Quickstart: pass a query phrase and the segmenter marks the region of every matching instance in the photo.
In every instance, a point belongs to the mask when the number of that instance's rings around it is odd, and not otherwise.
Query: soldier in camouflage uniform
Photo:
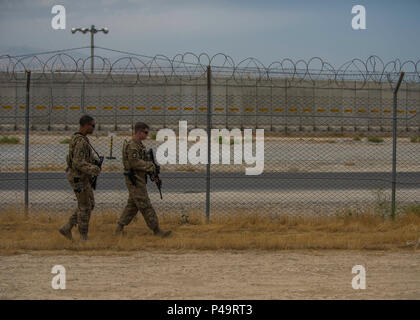
[[[122,158],[125,171],[133,170],[135,179],[135,186],[126,174],[125,178],[129,194],[127,204],[118,222],[115,234],[122,234],[124,226],[128,225],[136,215],[139,210],[142,214],[149,228],[157,235],[164,237],[168,236],[172,231],[164,231],[159,228],[158,218],[155,211],[152,206],[148,195],[146,186],[147,174],[155,172],[155,167],[152,161],[146,160],[146,150],[141,141],[147,138],[149,128],[147,124],[138,121],[135,126],[135,135],[129,142],[125,141],[122,152]]]
[[[62,235],[71,240],[72,238],[72,228],[77,224],[81,240],[87,240],[89,222],[91,212],[95,206],[94,197],[91,184],[93,177],[98,176],[100,172],[100,168],[98,165],[98,160],[94,157],[91,145],[86,135],[93,133],[95,126],[95,122],[92,117],[85,115],[79,120],[80,126],[79,131],[73,134],[69,147],[69,153],[67,157],[67,168],[66,170],[67,178],[77,198],[78,206],[75,212],[69,219],[67,223],[62,226],[59,230]]]

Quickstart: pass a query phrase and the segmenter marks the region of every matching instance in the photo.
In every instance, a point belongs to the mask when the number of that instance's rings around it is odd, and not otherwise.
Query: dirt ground
[[[420,299],[420,252],[412,250],[386,251],[267,251],[175,252],[157,252],[143,251],[128,255],[91,256],[87,253],[71,255],[44,254],[40,253],[0,256],[0,299],[251,299]],[[53,265],[63,265],[66,269],[66,290],[52,290],[51,282],[54,276],[51,272]],[[363,265],[366,270],[366,290],[354,290],[351,285],[354,275],[351,268],[356,265]]]

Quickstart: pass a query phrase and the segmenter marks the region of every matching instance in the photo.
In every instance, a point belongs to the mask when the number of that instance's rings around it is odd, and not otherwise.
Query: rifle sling
[[[88,144],[91,148],[96,154],[98,157],[99,159],[100,157],[98,153],[95,149],[90,143],[88,139],[82,134],[80,132],[76,132],[75,134],[79,134],[79,135],[83,136],[83,137]]]

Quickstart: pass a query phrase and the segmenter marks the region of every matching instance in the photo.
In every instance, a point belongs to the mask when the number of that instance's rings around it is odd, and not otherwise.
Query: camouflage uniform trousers
[[[69,218],[69,222],[70,228],[77,224],[80,234],[87,235],[88,231],[90,216],[95,204],[94,196],[92,188],[89,179],[82,179],[78,182],[74,182],[74,175],[69,172],[67,174],[67,178],[71,185],[75,193],[77,199],[78,205],[76,210],[73,215]]]
[[[133,186],[126,177],[126,184],[129,191],[129,195],[128,199],[127,204],[118,222],[122,226],[128,225],[136,215],[139,210],[141,212],[147,225],[150,229],[154,231],[158,229],[158,218],[155,211],[152,206],[147,192],[146,184],[142,183],[141,181],[137,181],[136,186]]]

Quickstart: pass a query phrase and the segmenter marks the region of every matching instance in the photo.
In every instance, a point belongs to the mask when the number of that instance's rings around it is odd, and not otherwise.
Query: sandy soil
[[[163,253],[141,252],[132,255],[106,256],[32,254],[0,256],[0,299],[7,299],[420,299],[420,254],[410,250],[395,252],[310,251],[306,252],[213,252]],[[53,265],[63,265],[66,269],[67,281],[65,290],[52,290],[51,281],[54,276],[51,272]],[[366,290],[354,290],[351,285],[354,275],[351,271],[354,265],[363,265],[366,270]]]
[[[391,203],[390,192],[361,189],[350,189],[346,190],[289,190],[281,193],[268,191],[249,193],[240,191],[220,192],[212,192],[211,203],[213,209],[212,216],[224,216],[232,210],[251,209],[262,214],[270,212],[274,214],[286,213],[296,216],[307,216],[315,214],[319,216],[331,216],[350,208],[361,211],[376,207],[384,203]],[[150,191],[149,195],[155,209],[161,214],[178,214],[187,210],[198,210],[203,216],[205,211],[205,193],[172,193],[164,192],[164,203],[159,197],[159,193]],[[62,210],[71,210],[76,204],[73,195],[67,191],[57,191],[48,190],[44,191],[31,191],[30,196],[31,208],[35,210],[40,208],[45,211],[56,212]],[[110,210],[120,212],[126,203],[127,191],[113,191],[107,190],[95,192],[95,212],[101,212],[105,210]],[[10,206],[23,208],[24,202],[24,191],[1,191],[1,201],[0,208]],[[413,203],[414,199],[420,199],[420,189],[399,189],[396,194],[401,207]]]

